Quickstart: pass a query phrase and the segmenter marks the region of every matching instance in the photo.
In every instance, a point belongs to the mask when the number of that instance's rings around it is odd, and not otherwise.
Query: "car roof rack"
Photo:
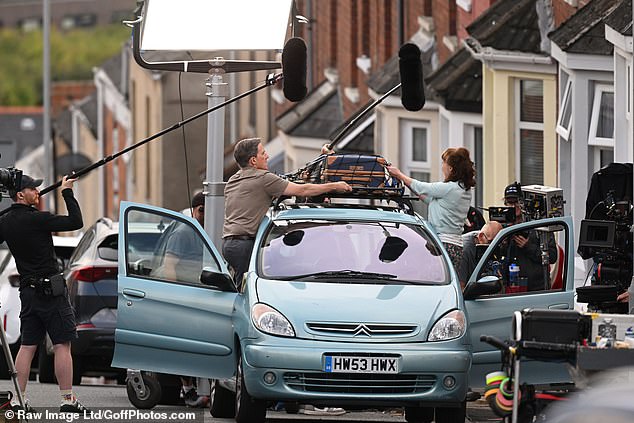
[[[401,193],[397,194],[394,192],[385,192],[389,189],[377,189],[370,192],[365,188],[362,190],[355,190],[351,193],[340,194],[332,193],[316,197],[306,198],[305,201],[297,201],[293,203],[285,202],[293,197],[287,196],[281,196],[275,199],[273,203],[273,210],[278,211],[291,209],[310,208],[335,208],[358,209],[393,211],[400,211],[412,215],[416,215],[411,201],[420,199],[417,197],[405,196]],[[395,207],[385,204],[359,204],[335,202],[333,203],[325,201],[327,199],[334,199],[334,198],[378,200],[397,203]]]

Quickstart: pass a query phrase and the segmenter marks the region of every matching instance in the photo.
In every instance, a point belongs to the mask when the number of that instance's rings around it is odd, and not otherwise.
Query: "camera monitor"
[[[585,219],[581,221],[581,226],[579,246],[582,247],[609,248],[613,248],[615,239],[616,227],[616,222],[612,221],[605,221]]]

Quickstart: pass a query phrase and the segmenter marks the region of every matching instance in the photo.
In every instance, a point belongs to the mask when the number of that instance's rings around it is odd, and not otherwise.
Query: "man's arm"
[[[41,213],[40,215],[44,222],[45,228],[50,231],[69,231],[81,229],[83,226],[83,220],[79,204],[73,195],[73,191],[70,189],[65,189],[62,193],[68,211],[68,215],[55,215],[48,213]]]
[[[322,184],[313,184],[309,183],[305,184],[299,184],[291,182],[290,181],[283,193],[283,195],[290,196],[295,196],[312,197],[332,192],[343,193],[352,191],[352,188],[345,182],[342,181],[338,182],[334,182]]]
[[[169,280],[176,280],[176,266],[179,260],[179,257],[175,255],[170,253],[166,253],[164,258],[163,267],[162,277]]]

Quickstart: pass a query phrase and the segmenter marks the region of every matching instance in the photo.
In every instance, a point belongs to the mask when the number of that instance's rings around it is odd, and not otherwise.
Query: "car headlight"
[[[254,326],[261,331],[273,335],[289,337],[294,337],[295,333],[293,328],[289,321],[278,311],[267,305],[262,303],[258,303],[253,306],[251,315]]]
[[[428,337],[428,341],[443,341],[457,338],[463,335],[466,329],[466,321],[464,313],[459,310],[453,310],[445,315],[436,322],[432,328]]]

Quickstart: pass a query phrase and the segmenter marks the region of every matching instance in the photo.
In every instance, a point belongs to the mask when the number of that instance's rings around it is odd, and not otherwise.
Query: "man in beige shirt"
[[[333,192],[341,193],[353,190],[346,182],[338,182],[319,184],[297,184],[284,179],[268,171],[268,156],[259,138],[241,139],[236,145],[234,151],[234,157],[240,168],[228,181],[224,189],[225,201],[225,214],[224,218],[222,251],[225,258],[234,271],[234,278],[240,286],[243,274],[247,271],[256,233],[259,225],[271,204],[273,198],[281,196],[294,196],[311,197]]]

